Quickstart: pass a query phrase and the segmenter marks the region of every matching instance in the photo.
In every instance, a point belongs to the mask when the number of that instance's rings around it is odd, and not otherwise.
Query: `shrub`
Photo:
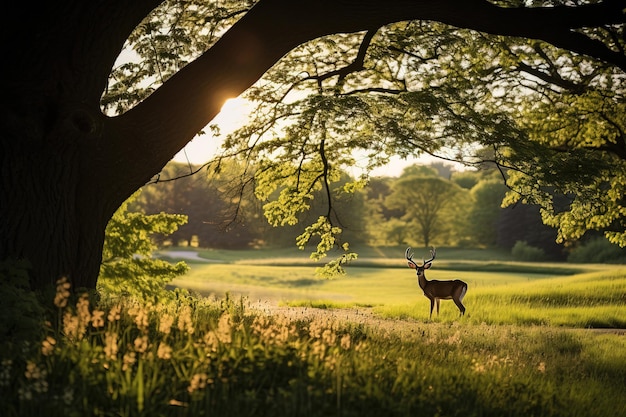
[[[142,213],[128,211],[128,204],[137,196],[135,195],[125,202],[116,212],[107,226],[105,243],[103,250],[103,260],[98,281],[98,289],[101,293],[109,295],[126,295],[156,301],[163,296],[171,296],[170,292],[165,291],[166,285],[176,277],[184,274],[188,271],[188,267],[183,261],[174,264],[152,257],[153,251],[157,249],[152,237],[159,235],[167,236],[177,230],[179,226],[186,223],[188,217],[181,215],[160,213],[153,215],[146,215]]]
[[[0,262],[0,294],[2,294],[2,303],[0,303],[0,341],[10,342],[11,346],[3,345],[3,349],[10,348],[19,348],[18,344],[32,340],[37,340],[43,332],[43,325],[44,309],[40,304],[35,293],[30,289],[28,273],[29,264],[25,261],[7,261]]]
[[[611,243],[605,237],[597,237],[579,246],[572,250],[568,257],[568,262],[581,263],[626,263],[626,250],[623,249]]]
[[[517,241],[513,247],[511,253],[514,259],[518,261],[523,261],[527,262],[536,261],[543,261],[547,258],[543,249],[531,246],[525,241]]]

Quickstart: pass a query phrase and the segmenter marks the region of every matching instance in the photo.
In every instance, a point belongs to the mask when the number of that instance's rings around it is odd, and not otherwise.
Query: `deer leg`
[[[435,300],[436,299],[432,298],[430,300],[430,319],[432,319],[432,314],[434,306]]]
[[[460,311],[460,316],[463,316],[465,312],[466,309],[462,303],[460,299],[456,298],[453,299],[453,300],[459,309]]]
[[[460,292],[457,296],[453,298],[453,300],[459,309],[460,311],[460,316],[464,316],[466,309],[462,302],[463,299],[467,290],[467,286],[463,286],[465,287],[462,287]]]
[[[439,298],[435,298],[437,311],[437,316],[439,316],[440,304],[440,300]]]

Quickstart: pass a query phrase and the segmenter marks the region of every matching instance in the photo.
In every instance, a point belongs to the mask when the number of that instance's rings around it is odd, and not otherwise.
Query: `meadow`
[[[172,283],[179,288],[151,301],[85,296],[70,298],[66,282],[60,281],[49,314],[50,320],[39,343],[11,347],[0,352],[0,406],[6,416],[30,415],[65,416],[186,416],[207,415],[256,416],[626,416],[626,296],[626,269],[613,265],[528,264],[512,262],[505,254],[453,252],[439,249],[439,259],[426,276],[430,279],[463,278],[470,286],[465,302],[469,313],[460,319],[453,302],[442,301],[441,316],[428,320],[428,301],[418,289],[414,271],[405,267],[403,252],[369,253],[350,266],[346,276],[330,280],[314,278],[314,267],[303,257],[286,256],[278,252],[252,252],[199,251],[205,261],[190,261],[191,271]]]
[[[439,258],[425,276],[429,279],[461,279],[468,283],[469,289],[464,303],[468,310],[466,315],[460,322],[466,324],[484,324],[539,325],[580,328],[626,328],[626,269],[616,265],[547,263],[523,263],[510,261],[507,255],[491,251],[464,251],[439,249]],[[333,279],[315,278],[315,268],[306,257],[282,257],[274,251],[238,252],[200,251],[200,257],[214,261],[209,263],[192,263],[191,270],[187,275],[174,281],[175,285],[196,291],[205,296],[221,297],[228,292],[232,295],[246,297],[252,301],[263,301],[295,307],[340,308],[369,307],[380,317],[428,321],[429,302],[417,284],[415,272],[406,267],[402,248],[388,249],[383,253],[366,252],[366,256],[347,267],[347,275]],[[433,316],[435,322],[450,322],[458,319],[458,310],[451,301],[442,301],[439,319]]]

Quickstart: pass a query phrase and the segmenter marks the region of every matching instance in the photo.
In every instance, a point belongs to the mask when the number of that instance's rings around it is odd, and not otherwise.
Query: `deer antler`
[[[406,248],[405,257],[406,258],[408,262],[417,268],[419,266],[412,260],[414,253],[415,252],[411,251],[411,247]],[[430,250],[431,256],[432,257],[428,260],[423,260],[422,266],[426,265],[426,264],[431,262],[435,259],[436,255],[436,249],[434,247]]]
[[[431,262],[435,259],[436,255],[436,250],[434,246],[430,251],[431,255],[431,258],[429,260],[425,261],[424,261],[423,265],[424,265]]]
[[[411,250],[411,247],[406,248],[405,257],[407,260],[410,268],[417,269],[418,265],[412,259],[414,254]]]

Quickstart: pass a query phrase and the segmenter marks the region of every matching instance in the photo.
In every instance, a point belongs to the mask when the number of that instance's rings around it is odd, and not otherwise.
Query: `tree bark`
[[[5,75],[0,82],[0,171],[1,175],[0,226],[0,259],[28,259],[32,265],[32,286],[39,289],[64,276],[69,277],[75,287],[95,288],[106,224],[117,207],[155,174],[218,113],[225,99],[237,96],[250,86],[285,54],[298,45],[324,35],[373,29],[392,22],[421,19],[432,20],[491,33],[540,39],[582,54],[589,54],[626,70],[626,59],[623,55],[577,33],[573,29],[600,23],[624,23],[625,0],[612,0],[584,7],[532,9],[504,9],[483,0],[330,0],[300,3],[287,0],[262,0],[201,57],[181,70],[143,102],[123,115],[109,119],[100,113],[99,102],[113,64],[133,28],[160,2],[156,0],[110,0],[106,2],[69,0],[44,3],[32,11],[30,3],[20,3],[16,12],[4,14],[0,23],[6,56]]]

